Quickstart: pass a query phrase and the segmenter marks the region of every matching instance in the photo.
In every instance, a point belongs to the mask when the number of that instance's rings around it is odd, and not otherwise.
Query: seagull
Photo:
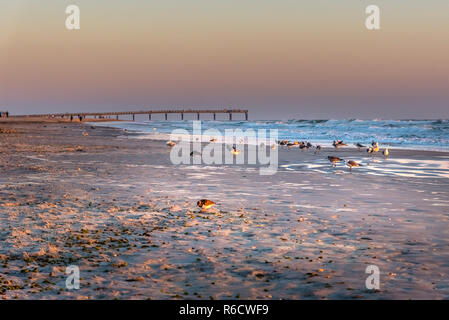
[[[374,152],[374,148],[372,147],[370,147],[366,149],[367,153],[372,156],[372,155]]]
[[[350,159],[347,163],[347,165],[350,169],[350,171],[352,171],[352,167],[356,167],[363,166],[355,161],[351,160]]]
[[[315,154],[320,152],[322,148],[321,145],[317,145],[316,148]]]
[[[202,199],[197,202],[197,206],[201,208],[202,210],[206,210],[210,208],[215,205],[215,202],[212,201],[207,199]]]
[[[328,156],[328,160],[332,163],[333,167],[336,167],[337,163],[341,161],[342,161],[344,160],[338,157],[332,156]]]
[[[378,142],[372,141],[372,147],[374,152],[379,152],[379,146]]]
[[[387,147],[383,152],[384,157],[387,158],[389,155],[389,150]]]

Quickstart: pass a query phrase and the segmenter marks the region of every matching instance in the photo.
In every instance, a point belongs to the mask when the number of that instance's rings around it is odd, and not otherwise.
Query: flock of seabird
[[[313,148],[313,146],[310,142],[306,141],[296,141],[282,140],[277,143],[282,146],[286,146],[290,148],[297,146],[301,149],[306,149]],[[340,157],[334,156],[328,156],[328,159],[334,168],[339,162],[345,162],[351,172],[353,167],[361,167],[361,164],[353,160],[346,161]],[[374,141],[373,140],[370,147],[367,147],[361,143],[355,143],[354,145],[360,150],[366,148],[366,152],[370,155],[377,153],[380,151],[379,143]],[[331,145],[336,149],[349,146],[341,140],[334,140]],[[390,153],[388,148],[386,148],[381,152],[386,159]],[[315,154],[319,153],[323,148],[319,145],[315,145]]]
[[[371,142],[371,146],[366,149],[366,152],[371,155],[380,151],[379,143],[375,141]],[[344,160],[338,157],[332,156],[328,156],[328,160],[331,162],[334,167],[336,167],[337,163],[342,162],[344,162]],[[361,164],[353,160],[350,160],[346,162],[346,164],[351,172],[353,167],[358,167],[362,166]],[[347,144],[344,144],[342,140],[337,140],[333,142],[333,147],[338,148],[342,146],[347,146]],[[386,148],[381,152],[386,159],[389,155],[389,150],[390,149]],[[360,143],[355,143],[354,145],[360,150],[364,148],[366,148],[367,147]]]
[[[301,150],[307,150],[311,148],[315,148],[315,154],[319,153],[322,149],[321,145],[316,145],[315,147],[308,141],[297,141],[281,140],[276,142],[281,146],[285,146],[289,148],[297,147]],[[355,143],[354,145],[360,150],[366,148],[366,152],[370,155],[377,153],[380,151],[379,143],[375,141],[372,141],[371,146],[367,147],[361,143]],[[328,156],[328,159],[331,163],[333,167],[336,167],[338,163],[345,161],[345,160],[336,156]],[[350,160],[345,162],[348,167],[351,172],[353,167],[359,167],[363,165],[353,160]],[[334,140],[332,144],[334,148],[339,149],[337,148],[349,146],[341,140]],[[232,147],[232,151],[233,155],[237,156],[241,152],[234,143]],[[386,159],[390,153],[388,148],[386,148],[381,152]],[[168,147],[172,147],[177,144],[170,139],[167,143]],[[209,142],[215,142],[218,140],[215,138],[211,138]],[[276,144],[271,145],[271,149],[276,149]],[[194,156],[196,152],[191,152],[189,156]],[[265,147],[265,144],[261,144],[261,146]]]
[[[242,152],[238,149],[237,148],[235,144],[232,147],[232,152],[235,156],[240,154]],[[171,140],[170,140],[165,144],[170,147],[174,147],[176,144],[177,143]],[[195,155],[202,155],[198,152],[196,152],[192,151],[190,154],[191,157]],[[211,140],[210,138],[210,142],[214,142],[214,144],[217,140],[216,138],[212,138]]]

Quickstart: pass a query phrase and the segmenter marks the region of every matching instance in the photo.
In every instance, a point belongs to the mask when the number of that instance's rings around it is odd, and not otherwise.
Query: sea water
[[[313,144],[319,144],[323,146],[330,146],[333,140],[342,140],[348,144],[361,143],[368,146],[372,141],[377,141],[384,146],[396,148],[442,151],[449,151],[449,120],[362,120],[353,119],[349,120],[296,120],[278,121],[274,120],[258,121],[223,121],[201,120],[201,130],[218,129],[224,136],[226,128],[233,130],[240,129],[244,131],[252,129],[257,133],[258,129],[266,129],[268,135],[270,129],[277,129],[279,140],[285,139],[295,141],[309,141]],[[191,133],[193,129],[193,120],[175,121],[169,121],[153,120],[155,121],[130,122],[126,121],[98,123],[95,125],[103,125],[120,128],[140,133],[139,138],[158,139],[168,139],[174,129],[184,129]]]

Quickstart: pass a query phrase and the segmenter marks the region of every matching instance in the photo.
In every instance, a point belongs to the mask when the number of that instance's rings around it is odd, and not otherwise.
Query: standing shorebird
[[[288,144],[288,140],[281,140],[283,141],[279,141],[279,145],[282,145],[283,146]]]
[[[172,147],[176,145],[176,143],[170,140],[167,142],[167,145],[170,147]]]
[[[346,144],[341,140],[334,141],[336,140],[333,141],[333,145],[336,149],[337,148],[344,146],[347,146],[347,144]]]
[[[371,145],[373,145],[367,149],[367,152],[370,154],[379,152],[380,148],[378,142],[373,141]]]
[[[236,148],[235,144],[232,148],[232,151],[233,155],[237,155],[240,154],[240,150]]]
[[[350,159],[347,163],[347,167],[348,166],[350,171],[352,172],[352,167],[356,167],[363,166],[355,161],[351,160]]]
[[[322,149],[321,145],[317,145],[316,148],[315,154],[319,153]]]
[[[383,152],[384,157],[387,158],[389,155],[389,150],[387,147]]]
[[[206,210],[210,208],[215,205],[215,202],[212,201],[207,199],[202,199],[197,202],[197,206],[201,208],[202,210]]]
[[[344,160],[338,157],[332,156],[328,156],[328,160],[332,163],[333,167],[336,167],[337,163],[342,161]]]

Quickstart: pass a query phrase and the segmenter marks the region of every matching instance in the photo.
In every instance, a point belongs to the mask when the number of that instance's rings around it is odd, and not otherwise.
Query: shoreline
[[[136,123],[136,122],[127,120],[105,119],[90,119],[82,121],[76,120],[71,121],[68,119],[61,119],[59,118],[55,119],[38,117],[16,118],[13,115],[8,118],[0,118],[0,125],[8,125],[35,124],[61,123],[85,125],[86,126],[92,125],[94,126],[99,123],[106,123],[106,125],[100,125],[99,127],[106,127],[117,130],[124,131],[123,128],[107,125],[109,123]],[[419,146],[415,148],[397,146],[383,145],[381,149],[387,147],[392,151],[419,152],[437,152],[447,154],[449,154],[449,150],[444,150],[429,146]],[[154,141],[167,141],[170,134],[166,133],[158,134],[163,135],[158,138],[151,138],[152,133],[131,129],[127,129],[127,132],[136,136],[136,138],[153,140]],[[340,149],[330,148],[331,142],[327,141],[313,141],[313,145],[321,144],[327,151],[333,150],[337,152],[341,150],[356,150],[360,151],[361,150],[351,144]],[[202,141],[202,143],[208,143],[208,141]],[[440,118],[435,120],[441,120]],[[146,121],[141,123],[147,123]]]

